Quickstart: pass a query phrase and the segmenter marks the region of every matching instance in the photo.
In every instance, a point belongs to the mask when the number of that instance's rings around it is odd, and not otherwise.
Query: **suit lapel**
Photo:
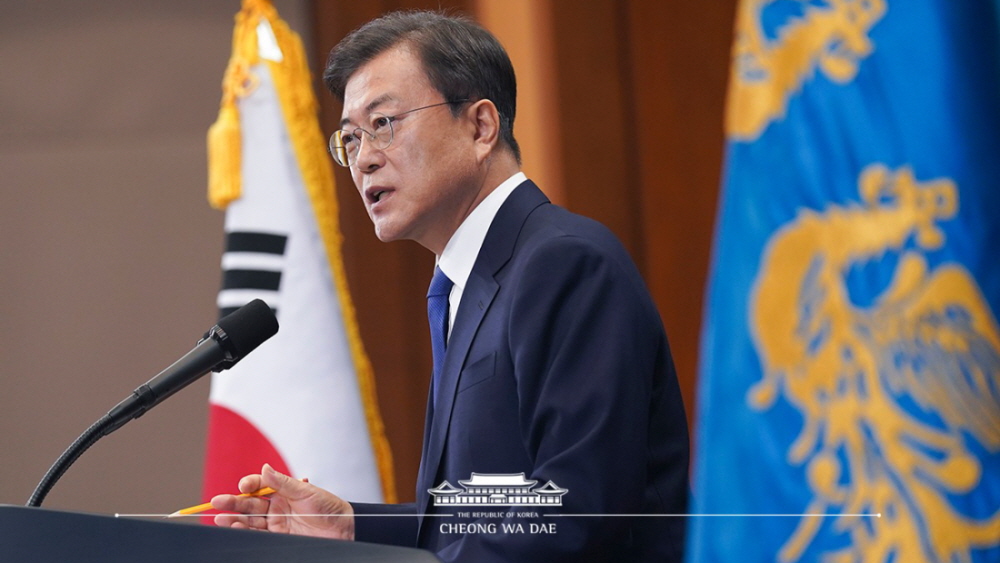
[[[437,409],[432,410],[429,402],[428,413],[429,427],[425,427],[423,453],[417,481],[417,502],[418,514],[426,514],[430,498],[427,489],[435,487],[447,438],[462,368],[466,361],[474,338],[500,287],[494,276],[510,259],[518,234],[531,210],[548,200],[532,182],[526,181],[516,188],[501,207],[491,225],[465,288],[452,330],[441,375]],[[420,517],[420,529],[424,527]]]

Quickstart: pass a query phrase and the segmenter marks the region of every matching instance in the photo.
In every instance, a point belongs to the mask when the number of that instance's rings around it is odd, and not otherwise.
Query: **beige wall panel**
[[[0,60],[4,61],[0,92],[0,431],[3,435],[0,471],[0,503],[24,504],[45,471],[79,434],[137,387],[191,349],[216,318],[215,296],[220,282],[223,214],[209,208],[206,201],[205,133],[217,111],[238,1],[172,0],[168,2],[45,0],[36,2],[0,2]],[[99,442],[82,456],[46,498],[44,507],[106,513],[141,513],[171,511],[199,500],[206,430],[208,383],[206,378]],[[294,28],[305,29],[303,0],[279,0],[274,3]]]

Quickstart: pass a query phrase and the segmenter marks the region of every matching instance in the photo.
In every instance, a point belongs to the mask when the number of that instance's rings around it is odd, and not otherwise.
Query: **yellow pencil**
[[[169,515],[170,518],[179,516],[197,514],[211,509],[212,507],[211,502],[202,504],[182,509],[175,512]],[[266,496],[276,492],[273,488],[265,487],[249,493],[241,494],[236,496],[243,497],[249,497]]]

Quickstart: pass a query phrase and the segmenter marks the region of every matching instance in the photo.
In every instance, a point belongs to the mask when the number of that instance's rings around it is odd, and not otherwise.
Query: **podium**
[[[0,505],[0,559],[6,563],[62,563],[66,562],[95,563],[143,562],[156,563],[221,563],[231,561],[246,563],[323,563],[338,562],[392,563],[403,562],[426,563],[440,562],[431,552],[409,548],[214,527],[205,525],[143,520],[5,505]]]

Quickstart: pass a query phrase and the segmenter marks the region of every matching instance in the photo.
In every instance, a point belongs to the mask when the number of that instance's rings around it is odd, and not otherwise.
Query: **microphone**
[[[263,300],[255,299],[222,319],[208,331],[193,349],[166,369],[135,390],[132,394],[107,413],[113,422],[102,434],[107,435],[139,416],[210,371],[218,372],[230,368],[278,331],[278,323],[270,307]]]
[[[218,372],[230,368],[278,331],[278,323],[270,307],[260,299],[255,299],[222,319],[206,333],[193,349],[160,373],[142,385],[84,432],[60,457],[47,472],[28,501],[27,506],[39,506],[54,484],[79,457],[100,438],[113,432],[211,371]]]

